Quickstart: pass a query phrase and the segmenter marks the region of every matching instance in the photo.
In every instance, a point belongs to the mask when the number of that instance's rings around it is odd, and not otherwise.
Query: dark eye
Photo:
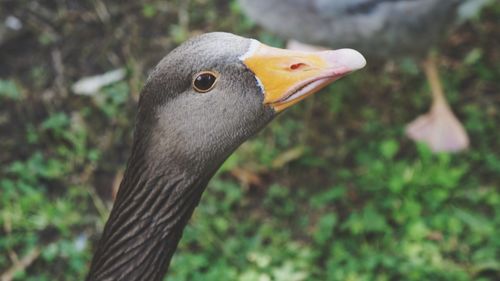
[[[210,91],[214,86],[217,80],[217,74],[213,72],[207,71],[196,74],[193,80],[193,87],[197,92],[204,93]]]

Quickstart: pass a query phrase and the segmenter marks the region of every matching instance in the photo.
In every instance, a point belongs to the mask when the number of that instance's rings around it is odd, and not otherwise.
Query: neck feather
[[[163,161],[155,163],[146,161],[146,151],[141,149],[141,145],[135,145],[115,202],[93,259],[87,280],[161,280],[167,271],[171,259],[181,237],[182,232],[199,201],[208,181],[215,171],[210,172],[204,175],[194,175],[189,172],[178,170],[175,161],[167,162]]]

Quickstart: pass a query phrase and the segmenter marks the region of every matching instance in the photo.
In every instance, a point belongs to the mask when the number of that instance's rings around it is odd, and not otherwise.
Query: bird
[[[340,78],[366,65],[366,60],[359,52],[351,49],[344,49],[316,52],[294,51],[271,47],[255,40],[228,33],[211,32],[190,39],[166,55],[151,72],[144,85],[139,99],[131,154],[115,201],[91,262],[87,280],[162,280],[167,270],[185,227],[210,179],[228,156],[241,144],[259,131],[275,117],[286,109]]]
[[[467,149],[469,145],[469,138],[464,128],[452,111],[446,100],[437,69],[435,46],[442,41],[446,33],[457,19],[459,12],[468,4],[477,9],[488,1],[484,0],[319,0],[240,0],[241,9],[254,21],[270,31],[290,40],[287,46],[291,49],[316,49],[325,46],[333,47],[338,46],[353,48],[364,54],[372,63],[407,57],[412,57],[423,60],[423,68],[430,85],[433,103],[429,112],[417,118],[406,127],[406,135],[411,139],[425,143],[435,152],[457,152]]]

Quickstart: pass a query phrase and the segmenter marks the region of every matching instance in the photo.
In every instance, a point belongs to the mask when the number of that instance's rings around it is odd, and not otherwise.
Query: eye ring
[[[194,90],[200,93],[204,93],[208,92],[213,89],[218,79],[219,75],[218,73],[211,71],[203,71],[194,75],[192,82],[192,86]]]

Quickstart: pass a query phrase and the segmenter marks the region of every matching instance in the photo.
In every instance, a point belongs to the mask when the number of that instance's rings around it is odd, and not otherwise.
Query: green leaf
[[[21,93],[19,89],[15,83],[11,80],[4,80],[0,79],[0,99],[3,98],[15,100],[19,100],[22,98]]]

